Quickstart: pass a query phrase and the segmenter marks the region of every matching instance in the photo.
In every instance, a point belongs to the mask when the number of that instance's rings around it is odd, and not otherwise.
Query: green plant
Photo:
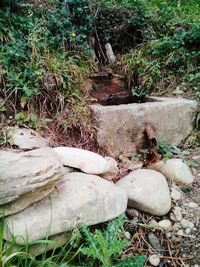
[[[23,124],[27,124],[30,128],[37,129],[38,129],[39,125],[38,124],[38,119],[37,115],[33,114],[27,114],[23,112],[18,112],[20,113],[16,113],[15,118],[15,120],[19,123]]]
[[[159,143],[158,150],[157,148],[158,152],[158,153],[162,154],[165,158],[172,158],[173,156],[178,154],[179,155],[181,154],[181,150],[174,144],[168,145],[170,144],[167,144],[165,140],[162,138],[160,138]]]
[[[69,100],[73,97],[77,101],[83,97],[79,89],[82,78],[86,76],[96,63],[91,62],[86,38],[87,39],[92,26],[92,17],[89,17],[90,11],[86,1],[70,1],[64,2],[56,0],[50,6],[47,1],[39,5],[33,4],[26,4],[22,1],[11,0],[7,1],[5,0],[0,10],[0,41],[0,53],[2,72],[2,77],[4,81],[4,87],[0,94],[5,100],[5,108],[10,101],[15,105],[17,112],[23,112],[31,108],[31,112],[40,113],[48,113],[52,116],[59,111],[58,107],[64,108]],[[30,123],[32,119],[25,121]],[[40,104],[45,101],[46,105]],[[71,35],[75,32],[75,35]]]
[[[128,256],[121,259],[120,254],[124,248],[130,245],[129,241],[125,239],[124,234],[123,226],[125,222],[124,216],[121,216],[108,223],[106,229],[100,230],[101,229],[90,230],[88,227],[84,226],[80,229],[75,229],[69,233],[65,233],[60,237],[62,241],[63,236],[67,240],[65,245],[59,248],[59,244],[60,240],[51,240],[47,238],[43,240],[39,240],[28,244],[28,243],[19,246],[13,236],[12,241],[7,244],[3,241],[3,235],[4,221],[0,220],[0,261],[2,267],[10,267],[14,265],[21,267],[31,267],[36,265],[45,267],[56,266],[54,267],[69,266],[105,266],[142,267],[147,258],[143,256]],[[34,252],[30,253],[31,247],[34,246]],[[52,250],[47,253],[49,246],[53,248]],[[38,250],[42,253],[39,257],[38,255]]]
[[[126,257],[120,260],[119,256],[123,249],[127,248],[130,244],[130,242],[123,238],[123,234],[124,216],[121,216],[116,219],[110,222],[107,227],[104,231],[97,229],[93,232],[87,227],[83,227],[81,231],[86,240],[86,244],[80,249],[80,253],[88,257],[93,264],[96,262],[100,262],[100,266],[136,266],[143,266],[144,262],[145,262],[146,258],[142,256],[140,257]]]

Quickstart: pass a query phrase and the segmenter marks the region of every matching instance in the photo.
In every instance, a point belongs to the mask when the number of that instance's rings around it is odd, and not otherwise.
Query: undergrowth
[[[55,138],[59,139],[58,132],[62,133],[63,139],[72,128],[78,129],[78,133],[76,143],[80,146],[85,142],[85,138],[94,135],[94,131],[91,125],[90,120],[89,111],[87,107],[88,101],[88,97],[81,92],[80,87],[82,82],[92,71],[96,64],[90,57],[90,51],[85,41],[86,35],[90,28],[91,20],[85,17],[88,13],[89,7],[86,5],[87,1],[77,1],[74,8],[78,12],[71,12],[70,9],[73,5],[73,1],[67,3],[60,1],[47,1],[31,3],[30,1],[24,1],[6,0],[1,3],[0,14],[0,96],[3,100],[0,104],[0,115],[9,118],[11,124],[26,125],[31,128],[38,130],[44,128],[53,139],[51,143],[55,143]],[[85,28],[78,32],[79,23],[79,19]],[[69,145],[74,145],[68,140],[63,142]],[[84,7],[79,11],[79,4]],[[84,22],[80,19],[84,18]]]
[[[69,233],[62,234],[66,240],[66,244],[59,248],[59,241],[63,238],[61,237],[56,241],[47,239],[20,246],[16,244],[16,240],[13,236],[12,242],[5,244],[2,238],[3,234],[3,224],[0,225],[1,236],[0,241],[0,254],[2,267],[9,267],[14,265],[19,267],[21,266],[26,267],[37,266],[70,266],[89,266],[91,267],[96,266],[109,267],[113,266],[142,267],[146,260],[146,256],[130,256],[122,255],[123,250],[129,247],[132,243],[124,236],[124,226],[126,221],[123,215],[122,215],[117,218],[104,225],[104,229],[91,229],[88,227],[84,226],[80,229],[76,229]],[[48,252],[48,247],[50,246],[54,248],[54,249]],[[42,251],[42,255],[38,256],[38,251]],[[30,248],[34,246],[34,250]]]
[[[122,67],[120,71],[128,76],[131,93],[137,97],[143,97],[151,93],[161,94],[169,90],[173,90],[178,84],[184,84],[187,90],[192,89],[198,100],[200,91],[199,70],[200,54],[199,50],[200,36],[200,30],[199,1],[195,0],[186,1],[140,0],[114,0],[110,1],[104,0],[96,2],[84,0],[69,0],[65,1],[55,0],[37,1],[33,2],[29,1],[5,0],[1,2],[0,11],[0,96],[3,100],[0,105],[0,113],[15,118],[20,118],[20,122],[32,125],[29,118],[37,115],[37,123],[33,123],[36,128],[39,124],[41,117],[46,119],[41,121],[41,125],[49,119],[54,119],[66,109],[68,114],[72,113],[72,106],[80,102],[88,104],[88,97],[80,90],[82,81],[90,75],[98,63],[107,64],[104,46],[105,42],[110,42],[116,54],[120,54]],[[76,110],[73,116],[68,117],[68,129],[81,124],[81,129],[85,129],[90,123],[85,112]],[[196,113],[196,127],[199,128],[199,112]],[[89,126],[85,131],[92,131]],[[93,37],[94,45],[90,45]],[[97,56],[94,62],[94,52]]]

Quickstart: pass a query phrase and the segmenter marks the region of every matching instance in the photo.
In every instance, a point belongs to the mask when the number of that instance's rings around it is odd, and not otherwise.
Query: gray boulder
[[[128,206],[146,212],[150,214],[159,216],[164,215],[168,213],[171,207],[171,200],[169,188],[166,180],[164,176],[160,173],[156,171],[144,169],[140,169],[131,172],[117,183],[118,186],[123,189],[127,193],[128,197]]]
[[[127,206],[127,197],[126,193],[114,184],[97,176],[93,175],[84,174],[80,172],[74,172],[66,175],[59,186],[53,192],[50,196],[38,202],[18,213],[5,219],[5,224],[4,239],[10,242],[15,235],[17,244],[23,244],[27,242],[32,242],[36,240],[41,240],[47,236],[51,236],[79,227],[84,224],[89,225],[93,225],[113,219],[124,212]]]
[[[11,151],[0,151],[0,206],[11,202],[18,199],[21,196],[29,192],[32,192],[37,189],[45,186],[50,187],[50,185],[54,186],[58,180],[63,177],[64,173],[63,168],[61,165],[58,157],[54,150],[50,148],[46,148],[42,149],[39,149],[27,152],[23,152],[19,153]]]

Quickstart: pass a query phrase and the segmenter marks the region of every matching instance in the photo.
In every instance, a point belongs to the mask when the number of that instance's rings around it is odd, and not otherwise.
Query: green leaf
[[[186,187],[182,189],[183,192],[187,194],[191,192],[191,189],[187,187]]]
[[[147,258],[146,256],[138,256],[128,257],[129,256],[125,257],[126,258],[120,260],[119,263],[115,264],[116,267],[143,267],[145,262]]]

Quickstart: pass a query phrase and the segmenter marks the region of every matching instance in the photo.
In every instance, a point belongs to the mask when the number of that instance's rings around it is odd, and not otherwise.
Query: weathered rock
[[[17,199],[11,202],[0,206],[0,217],[4,217],[11,214],[14,214],[24,209],[34,203],[43,199],[47,196],[56,188],[57,182],[55,183],[51,183],[39,188],[37,188],[34,190],[30,192],[24,194]],[[70,173],[73,169],[68,168],[64,168],[64,172],[65,174]]]
[[[86,173],[91,174],[102,174],[107,175],[111,175],[113,178],[114,173],[118,173],[118,169],[116,165],[117,164],[115,160],[110,158],[104,158],[101,156],[93,152],[77,148],[69,147],[56,147],[54,149],[58,155],[63,165],[79,169]]]
[[[43,149],[37,149],[32,151],[19,153],[11,151],[0,151],[0,205],[6,204],[11,202],[17,199],[24,194],[35,190],[38,188],[47,186],[49,188],[50,185],[55,185],[58,179],[62,178],[64,173],[58,157],[54,150],[50,148],[45,148]]]
[[[158,255],[154,254],[152,255],[150,255],[148,259],[149,263],[153,266],[158,266],[160,262],[160,259]]]
[[[123,154],[132,155],[137,152],[137,145],[141,138],[141,134],[144,129],[146,123],[154,126],[156,136],[164,136],[167,143],[173,143],[178,144],[188,136],[193,129],[192,120],[195,110],[198,105],[196,101],[182,99],[154,97],[149,97],[150,102],[142,103],[133,103],[125,105],[121,105],[103,106],[98,104],[90,105],[98,128],[97,136],[97,140],[100,146],[104,147],[111,156],[118,156]]]
[[[180,159],[169,159],[169,160],[157,162],[157,163],[149,165],[148,168],[151,169],[161,172],[169,181],[174,181],[181,184],[189,184],[193,182],[194,178],[189,167]]]
[[[139,169],[141,170],[136,170],[131,172],[117,183],[117,185],[124,189],[128,196],[128,206],[144,211],[153,215],[164,215],[168,213],[171,207],[171,201],[170,194],[167,182],[165,178],[161,173],[151,170],[143,169]]]
[[[97,176],[84,174],[80,172],[73,172],[66,175],[55,191],[48,197],[18,213],[5,219],[5,225],[4,238],[8,241],[12,241],[12,236],[16,236],[16,241],[18,244],[22,244],[45,238],[46,235],[50,236],[58,234],[80,226],[84,224],[88,225],[92,225],[112,219],[116,217],[125,211],[127,206],[127,196],[125,192],[112,183]]]
[[[28,150],[38,148],[43,148],[48,146],[48,141],[43,138],[36,132],[30,129],[13,127],[8,129],[8,137],[12,144],[17,146],[21,149],[25,149]]]
[[[47,196],[52,192],[55,187],[55,183],[51,183],[39,188],[37,188],[34,190],[24,194],[15,200],[11,202],[0,206],[0,217],[4,217],[11,214],[14,214],[24,209],[34,203],[41,200]]]

